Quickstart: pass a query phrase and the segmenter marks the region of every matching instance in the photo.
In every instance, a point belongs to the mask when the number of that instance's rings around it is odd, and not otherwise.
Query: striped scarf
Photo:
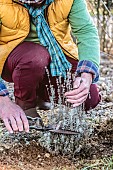
[[[46,0],[45,6],[44,4],[43,7],[39,8],[35,8],[27,4],[25,4],[25,6],[28,10],[30,15],[31,15],[33,23],[36,25],[36,29],[37,35],[39,39],[41,45],[45,46],[48,50],[51,57],[50,69],[52,76],[61,76],[66,77],[66,73],[71,67],[71,65],[67,60],[61,48],[57,42],[52,32],[49,27],[48,23],[46,21],[44,16],[44,12],[45,8],[51,4],[54,0]]]

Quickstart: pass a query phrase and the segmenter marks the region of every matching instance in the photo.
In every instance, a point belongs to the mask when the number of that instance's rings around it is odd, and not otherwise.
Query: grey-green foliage
[[[84,166],[81,170],[113,170],[113,156],[109,158],[104,158],[101,160],[96,160],[95,163],[89,164]]]

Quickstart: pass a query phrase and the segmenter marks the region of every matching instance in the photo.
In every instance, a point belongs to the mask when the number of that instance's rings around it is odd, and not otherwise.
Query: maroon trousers
[[[49,99],[46,86],[47,85],[49,84],[46,72],[45,71],[45,67],[49,68],[50,60],[51,62],[50,56],[46,48],[38,44],[31,42],[24,42],[20,44],[11,52],[6,61],[3,69],[2,76],[3,79],[9,82],[14,82],[14,90],[15,102],[21,107],[25,110],[26,109],[30,108],[35,107],[37,103],[37,96],[39,97],[38,98],[42,98],[43,100],[48,101]],[[88,110],[95,107],[99,103],[100,99],[100,97],[97,88],[95,84],[92,84],[90,90],[90,94],[91,98],[88,97],[85,103],[85,109]],[[76,71],[77,65],[77,61],[71,58],[67,57],[67,60],[72,64],[72,68],[71,72],[73,73]],[[51,82],[54,86],[56,90],[56,96],[58,96],[57,94],[57,90],[56,77],[54,77],[50,76]]]

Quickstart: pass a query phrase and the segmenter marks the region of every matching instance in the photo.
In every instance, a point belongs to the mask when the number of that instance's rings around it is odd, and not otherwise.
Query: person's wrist
[[[92,73],[87,73],[83,72],[85,73],[81,73],[81,78],[85,78],[86,79],[91,83],[92,83],[93,77]]]
[[[10,101],[10,99],[8,95],[6,96],[0,96],[0,102],[5,101],[3,100],[7,101]]]

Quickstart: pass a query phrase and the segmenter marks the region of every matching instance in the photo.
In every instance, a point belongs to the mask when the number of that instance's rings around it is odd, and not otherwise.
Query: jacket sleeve
[[[98,32],[89,13],[87,7],[85,0],[74,0],[73,3],[69,16],[69,21],[72,29],[72,33],[73,35],[77,40],[78,49],[79,61],[86,60],[92,62],[97,68],[99,67],[100,59],[100,44],[99,39]]]
[[[5,96],[9,95],[9,93],[4,83],[2,78],[1,77],[0,75],[0,96]]]
[[[6,86],[5,85],[3,80],[0,75],[0,96],[5,96],[9,95],[9,93]],[[1,31],[1,24],[2,26],[1,15],[0,17],[0,33]]]

